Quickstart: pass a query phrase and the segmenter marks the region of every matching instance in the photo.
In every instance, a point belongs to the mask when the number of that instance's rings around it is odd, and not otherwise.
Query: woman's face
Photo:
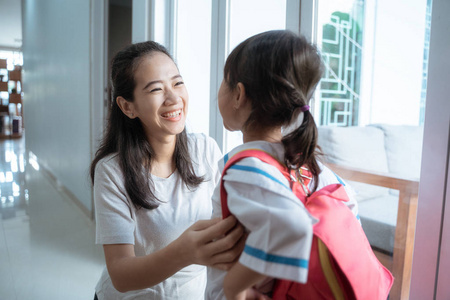
[[[160,52],[156,52],[142,58],[142,59],[135,73],[135,78],[136,86],[134,92],[134,98],[133,105],[134,115],[140,119],[144,127],[147,136],[152,139],[164,139],[169,136],[174,136],[182,132],[185,126],[185,122],[188,109],[188,94],[182,78],[177,67],[170,57]]]

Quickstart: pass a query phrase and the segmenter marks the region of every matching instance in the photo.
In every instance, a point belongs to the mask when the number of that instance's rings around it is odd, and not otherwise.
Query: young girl
[[[287,31],[269,31],[249,38],[236,47],[226,61],[223,81],[218,94],[218,103],[225,127],[231,131],[240,130],[243,134],[244,144],[235,148],[223,158],[219,165],[222,170],[227,160],[237,153],[247,149],[258,149],[268,153],[293,170],[297,170],[302,166],[306,166],[312,175],[312,179],[307,188],[312,192],[318,190],[327,185],[343,182],[333,172],[318,162],[316,157],[317,129],[308,105],[314,90],[321,77],[324,67],[317,49],[303,38]],[[245,299],[246,290],[258,284],[265,283],[264,288],[270,292],[271,282],[267,278],[285,279],[303,283],[307,281],[309,260],[313,234],[312,226],[316,221],[308,212],[300,200],[287,188],[290,184],[277,168],[256,158],[243,158],[229,169],[223,179],[228,198],[228,209],[246,228],[248,232],[245,248],[238,262],[226,273],[220,270],[208,269],[207,299]],[[217,217],[222,215],[220,200],[220,188],[216,187],[213,197],[213,215]],[[356,216],[357,212],[356,202],[351,198],[347,204]]]

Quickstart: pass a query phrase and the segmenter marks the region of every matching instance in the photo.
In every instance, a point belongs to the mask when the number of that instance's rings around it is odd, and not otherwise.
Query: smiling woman
[[[151,142],[157,140],[163,140],[169,144],[175,144],[175,136],[181,133],[184,129],[189,98],[186,88],[177,67],[171,58],[166,53],[158,52],[144,56],[136,70],[134,76],[136,83],[134,94],[133,92],[134,101],[130,101],[121,96],[118,96],[117,103],[124,114],[128,116],[132,119],[139,118],[145,132],[147,139]],[[155,164],[161,163],[160,159],[156,158]]]
[[[112,73],[113,95],[105,137],[91,165],[91,176],[94,187],[94,198],[97,229],[96,242],[103,245],[107,267],[97,285],[96,292],[98,299],[129,299],[139,297],[147,299],[203,299],[206,282],[206,265],[227,269],[243,249],[243,230],[234,218],[209,220],[212,212],[211,195],[220,175],[216,164],[222,155],[215,141],[201,134],[187,134],[185,128],[189,97],[184,83],[177,67],[165,48],[154,42],[145,42],[132,45],[119,52],[112,61]]]

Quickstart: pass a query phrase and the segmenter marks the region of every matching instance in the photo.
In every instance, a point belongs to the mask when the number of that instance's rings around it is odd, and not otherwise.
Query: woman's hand
[[[227,270],[236,262],[244,248],[246,235],[245,236],[243,226],[238,223],[235,217],[231,216],[223,220],[219,218],[208,220],[201,220],[196,222],[183,233],[175,242],[180,247],[181,255],[185,257],[189,264],[197,264],[216,267],[220,269]]]
[[[234,217],[230,217],[224,220],[218,219],[199,221],[195,223],[190,227],[177,239],[164,248],[145,256],[135,257],[134,245],[126,244],[104,245],[105,259],[113,284],[118,291],[123,292],[141,289],[158,284],[188,265],[197,264],[212,266],[228,270],[236,261],[244,248],[245,238],[243,226],[238,223]]]

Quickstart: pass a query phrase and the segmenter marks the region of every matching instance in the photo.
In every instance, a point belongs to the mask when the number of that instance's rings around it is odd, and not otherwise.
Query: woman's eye
[[[160,88],[157,88],[150,90],[151,93],[154,92],[163,90]]]
[[[176,83],[175,86],[182,85],[185,83],[182,81],[180,81]]]

